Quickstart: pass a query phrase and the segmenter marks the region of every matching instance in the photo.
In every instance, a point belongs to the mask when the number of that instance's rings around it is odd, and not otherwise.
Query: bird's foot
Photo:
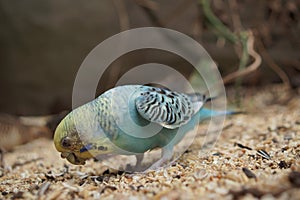
[[[163,148],[162,151],[162,155],[161,159],[160,159],[151,165],[146,171],[146,172],[149,171],[158,170],[160,168],[164,167],[164,166],[172,157],[173,153],[172,149],[168,148]]]
[[[162,159],[161,159],[157,161],[148,168],[147,168],[146,172],[160,170],[158,169],[163,168],[163,165],[166,161]]]

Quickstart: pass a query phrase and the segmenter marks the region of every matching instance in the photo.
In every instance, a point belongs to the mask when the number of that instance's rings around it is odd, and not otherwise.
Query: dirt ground
[[[60,158],[59,153],[54,149],[53,141],[41,138],[22,146],[17,147],[14,151],[1,154],[3,166],[0,170],[0,199],[127,199],[255,199],[259,198],[266,199],[300,199],[300,99],[299,91],[288,92],[281,86],[271,86],[261,89],[243,89],[241,104],[246,113],[227,117],[225,127],[215,146],[206,154],[201,153],[200,147],[195,143],[171,166],[161,170],[145,173],[130,174],[112,170],[100,163],[89,160],[85,166],[75,166]],[[200,128],[206,128],[207,124],[203,123]],[[228,96],[232,96],[232,92],[228,91]]]

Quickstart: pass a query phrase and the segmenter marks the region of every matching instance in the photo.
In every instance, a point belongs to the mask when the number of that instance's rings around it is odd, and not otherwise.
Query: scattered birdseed
[[[245,146],[239,143],[234,143],[234,146],[238,146],[238,147],[250,150],[252,150],[252,148]]]
[[[261,156],[266,159],[270,160],[271,158],[271,156],[264,150],[261,149],[257,151],[257,154]]]
[[[118,189],[114,186],[108,185],[106,186],[101,190],[100,194],[105,192],[106,190],[110,190],[114,191]]]
[[[18,147],[14,151],[5,153],[5,172],[0,179],[0,199],[10,199],[19,197],[23,199],[137,199],[255,199],[297,199],[300,195],[299,185],[300,159],[300,126],[294,122],[299,120],[300,106],[299,95],[284,105],[269,104],[274,97],[269,88],[261,91],[256,89],[251,92],[247,90],[242,102],[242,107],[248,110],[247,114],[241,114],[229,117],[225,120],[225,126],[233,125],[223,131],[216,143],[205,150],[204,140],[210,141],[206,133],[209,123],[201,123],[198,128],[199,133],[187,152],[182,155],[170,166],[160,170],[143,173],[126,173],[116,170],[112,170],[102,162],[95,162],[89,159],[84,166],[73,165],[62,159],[54,147],[53,141],[41,138],[25,145]],[[287,95],[285,89],[280,90],[282,96]],[[285,135],[290,135],[293,139],[286,140]],[[267,130],[271,126],[275,131]],[[39,160],[31,161],[37,158],[43,158]],[[115,160],[116,166],[120,160]],[[248,93],[256,96],[247,96]],[[258,152],[261,148],[265,150]],[[253,104],[253,108],[248,107]],[[15,163],[19,163],[16,167]]]
[[[248,178],[252,178],[256,179],[256,176],[253,172],[246,168],[242,168],[242,170]]]
[[[284,161],[280,161],[278,165],[280,169],[285,169],[289,168],[289,165]]]
[[[38,196],[40,197],[44,195],[45,193],[49,188],[51,184],[50,182],[44,182],[41,186],[38,192]]]
[[[211,154],[214,156],[222,156],[222,153],[218,152]]]

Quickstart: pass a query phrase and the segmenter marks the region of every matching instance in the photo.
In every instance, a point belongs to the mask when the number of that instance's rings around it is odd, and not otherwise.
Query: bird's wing
[[[174,129],[179,127],[187,123],[191,118],[203,105],[205,101],[205,96],[197,93],[193,94],[186,94],[175,92],[169,90],[164,88],[160,88],[143,86],[142,89],[137,96],[135,100],[136,108],[140,115],[147,120],[153,122],[157,123],[166,128],[170,129]]]

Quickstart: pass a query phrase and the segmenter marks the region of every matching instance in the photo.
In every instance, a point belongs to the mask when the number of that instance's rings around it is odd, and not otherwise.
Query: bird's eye
[[[71,144],[71,139],[68,137],[64,137],[63,139],[62,137],[61,143],[62,147],[66,148],[70,147],[72,143]]]
[[[103,146],[98,146],[98,150],[102,151],[106,151],[107,149],[107,147]]]

